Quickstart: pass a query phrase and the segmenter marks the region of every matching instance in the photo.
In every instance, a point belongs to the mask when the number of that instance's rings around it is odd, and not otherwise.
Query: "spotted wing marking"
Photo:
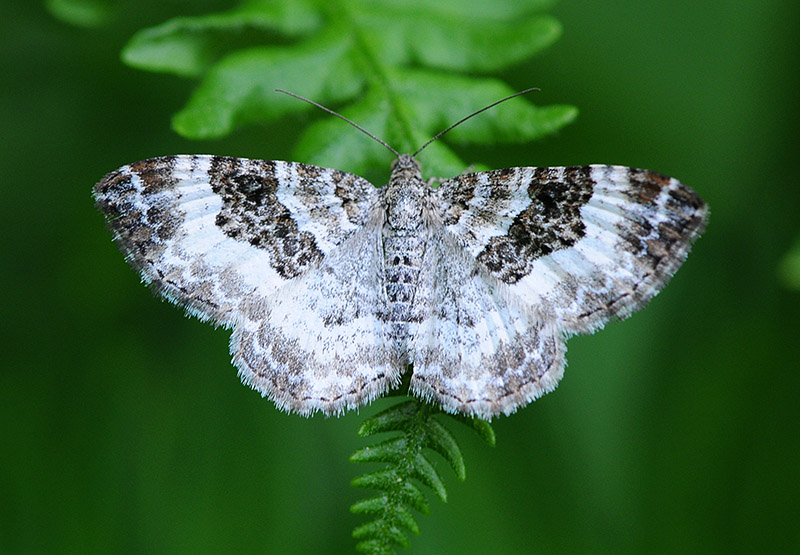
[[[520,168],[462,176],[443,183],[439,190],[446,228],[496,280],[506,284],[519,301],[546,318],[553,318],[566,333],[581,333],[595,330],[613,317],[625,317],[642,306],[663,287],[685,258],[693,242],[703,231],[707,216],[706,206],[696,194],[676,180],[653,172],[618,166],[593,165],[580,167]]]

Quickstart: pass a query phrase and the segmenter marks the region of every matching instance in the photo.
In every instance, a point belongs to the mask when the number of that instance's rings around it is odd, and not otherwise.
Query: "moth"
[[[511,413],[556,387],[565,369],[565,342],[571,335],[594,332],[612,318],[625,318],[656,295],[680,266],[707,222],[707,206],[696,193],[675,179],[654,172],[621,166],[521,167],[462,174],[433,187],[424,181],[415,155],[399,154],[381,141],[397,155],[388,183],[379,189],[355,174],[301,163],[200,155],[164,156],[126,165],[104,176],[93,192],[117,244],[131,264],[158,294],[201,319],[233,330],[229,348],[242,381],[289,412],[338,414],[369,402],[396,386],[410,372],[409,394],[437,403],[446,411],[485,418]]]

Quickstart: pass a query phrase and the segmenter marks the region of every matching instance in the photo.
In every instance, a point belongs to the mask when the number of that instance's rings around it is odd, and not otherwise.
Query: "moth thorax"
[[[415,231],[423,229],[425,225],[423,218],[423,208],[427,202],[426,195],[428,187],[419,179],[398,179],[394,176],[385,189],[386,222],[391,230],[400,231]]]

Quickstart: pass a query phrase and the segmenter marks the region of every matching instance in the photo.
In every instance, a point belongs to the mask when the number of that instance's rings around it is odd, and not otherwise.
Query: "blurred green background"
[[[410,553],[783,553],[800,551],[800,362],[800,292],[786,288],[778,278],[779,262],[800,234],[798,79],[800,6],[790,1],[670,2],[631,0],[591,3],[564,0],[551,11],[564,25],[564,37],[546,52],[502,75],[514,88],[541,87],[532,102],[574,104],[582,110],[577,122],[557,135],[528,145],[459,149],[464,158],[494,166],[611,163],[645,167],[677,177],[697,190],[712,206],[709,228],[673,281],[644,311],[595,335],[569,341],[569,368],[558,390],[508,418],[495,420],[499,444],[491,449],[465,429],[456,428],[468,465],[467,483],[449,480],[446,506],[431,498],[433,515],[419,518],[423,536],[413,538]],[[154,155],[197,152],[289,159],[294,135],[277,125],[244,130],[223,141],[188,142],[169,130],[169,116],[181,107],[193,85],[191,81],[128,69],[117,55],[135,30],[178,14],[203,11],[230,3],[167,0],[126,5],[125,14],[99,30],[72,27],[53,19],[37,1],[4,2],[0,10],[2,147],[0,154],[2,369],[0,384],[0,552],[196,552],[339,553],[353,551],[352,528],[365,520],[347,510],[364,493],[348,487],[350,479],[367,469],[347,462],[349,454],[366,443],[355,435],[362,417],[388,405],[387,399],[339,419],[286,415],[239,383],[227,352],[228,333],[184,317],[181,310],[155,299],[123,261],[92,204],[91,185],[119,165]]]

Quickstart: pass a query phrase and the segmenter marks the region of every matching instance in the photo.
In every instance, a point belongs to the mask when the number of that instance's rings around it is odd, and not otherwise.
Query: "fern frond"
[[[125,47],[121,58],[132,67],[198,79],[198,86],[173,121],[174,130],[190,139],[222,138],[242,126],[271,122],[312,110],[310,105],[271,92],[277,88],[290,90],[340,111],[402,152],[413,152],[434,134],[461,117],[516,90],[492,75],[522,62],[551,45],[561,34],[561,24],[548,13],[552,0],[499,0],[483,4],[452,0],[432,2],[333,0],[240,0],[227,11],[174,18],[136,33]],[[577,109],[563,105],[537,106],[517,98],[453,131],[424,152],[424,168],[428,176],[444,177],[461,173],[466,165],[447,144],[488,144],[526,141],[549,135],[576,119]],[[361,174],[389,165],[389,153],[379,145],[345,127],[337,118],[323,118],[303,131],[293,155],[298,160]],[[50,5],[85,5],[88,0],[50,0]],[[543,86],[545,82],[527,82],[523,86]]]
[[[373,515],[373,520],[357,527],[352,534],[358,540],[357,549],[362,553],[381,554],[393,553],[394,546],[408,547],[409,541],[404,532],[419,534],[419,527],[411,511],[412,508],[426,515],[431,510],[416,481],[432,489],[438,498],[446,503],[447,493],[441,475],[427,455],[431,451],[437,452],[446,459],[459,479],[463,481],[466,476],[463,456],[455,439],[435,416],[440,410],[422,401],[410,400],[395,405],[365,420],[358,431],[361,437],[388,432],[398,432],[399,435],[358,450],[349,459],[354,462],[375,462],[386,463],[387,467],[357,477],[350,483],[355,487],[377,490],[381,495],[360,501],[351,506],[351,513]],[[488,422],[470,418],[447,415],[472,427],[487,443],[494,444],[494,432]]]

